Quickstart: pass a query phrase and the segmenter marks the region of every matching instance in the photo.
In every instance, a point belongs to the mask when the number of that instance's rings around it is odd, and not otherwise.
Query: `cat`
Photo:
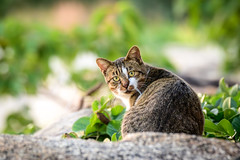
[[[142,132],[150,132],[183,133],[199,135],[203,135],[204,117],[201,109],[201,105],[198,96],[186,82],[176,75],[171,72],[161,68],[157,68],[144,63],[141,57],[139,48],[136,46],[132,46],[125,57],[117,59],[113,62],[103,58],[98,58],[96,62],[105,78],[105,80],[109,88],[116,97],[122,100],[122,102],[126,105],[127,109],[122,121],[121,130],[122,137],[125,137],[127,133]]]

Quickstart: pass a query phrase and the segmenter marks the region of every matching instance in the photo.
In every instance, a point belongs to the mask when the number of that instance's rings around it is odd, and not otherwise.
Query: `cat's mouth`
[[[122,93],[127,94],[132,94],[130,93],[134,92],[134,87],[132,86],[128,86],[127,88],[121,89],[120,90]]]
[[[120,91],[125,94],[130,94],[134,92],[136,90],[133,89],[129,90],[131,89],[128,89]]]

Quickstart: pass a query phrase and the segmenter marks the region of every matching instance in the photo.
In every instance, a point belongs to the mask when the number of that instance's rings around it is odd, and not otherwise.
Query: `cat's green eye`
[[[113,77],[113,80],[117,82],[118,81],[120,80],[118,76],[114,76],[116,77]]]
[[[131,71],[128,73],[130,77],[133,77],[135,74],[135,72],[133,71]]]

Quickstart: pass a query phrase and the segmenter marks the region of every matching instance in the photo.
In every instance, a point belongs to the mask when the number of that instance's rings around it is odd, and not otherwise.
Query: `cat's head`
[[[121,97],[126,96],[130,96],[135,93],[137,92],[141,95],[141,91],[140,91],[143,86],[146,79],[147,71],[147,70],[141,58],[140,51],[138,47],[137,46],[133,46],[128,52],[126,57],[122,58],[120,58],[112,62],[103,58],[97,58],[96,62],[103,74],[105,78],[105,80],[109,87],[112,92],[116,95]]]

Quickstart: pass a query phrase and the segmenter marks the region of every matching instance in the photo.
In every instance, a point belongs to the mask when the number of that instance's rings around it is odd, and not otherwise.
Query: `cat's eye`
[[[133,77],[135,74],[135,72],[133,71],[131,71],[127,74],[131,77]]]
[[[117,82],[118,81],[120,80],[118,76],[114,76],[116,77],[113,77],[113,80]]]

